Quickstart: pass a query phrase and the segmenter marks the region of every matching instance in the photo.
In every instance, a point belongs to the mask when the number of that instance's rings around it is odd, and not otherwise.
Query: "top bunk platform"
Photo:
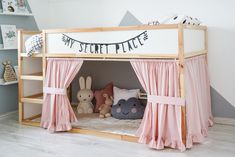
[[[49,57],[67,57],[90,58],[98,58],[102,59],[113,58],[117,59],[130,58],[166,58],[170,59],[185,58],[208,53],[207,52],[207,26],[199,26],[176,24],[169,24],[165,25],[150,26],[146,25],[139,26],[117,27],[88,28],[64,29],[58,29],[42,30],[44,46],[42,56]],[[22,35],[31,35],[33,32],[21,31]],[[27,40],[27,37],[22,39]]]

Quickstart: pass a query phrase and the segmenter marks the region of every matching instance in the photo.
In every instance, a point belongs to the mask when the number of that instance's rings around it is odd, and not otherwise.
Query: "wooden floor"
[[[91,136],[77,134],[65,133],[61,133],[51,134],[40,128],[19,125],[17,122],[17,115],[14,114],[6,117],[0,118],[0,157],[133,157],[131,156],[140,157],[155,157],[160,156],[189,157],[193,156],[204,157],[235,157],[235,126],[217,125],[210,129],[209,136],[203,144],[195,145],[193,148],[182,153],[177,150],[167,149],[163,151],[158,151],[150,149],[143,145],[137,143],[133,143],[122,141],[102,138]]]

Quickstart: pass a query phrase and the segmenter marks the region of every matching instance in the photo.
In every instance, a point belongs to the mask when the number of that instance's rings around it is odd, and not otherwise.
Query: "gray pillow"
[[[117,104],[113,105],[111,109],[111,113],[114,118],[121,119],[139,119],[143,118],[145,108],[137,98],[131,97],[133,98],[129,98],[127,101],[123,99],[119,100]]]

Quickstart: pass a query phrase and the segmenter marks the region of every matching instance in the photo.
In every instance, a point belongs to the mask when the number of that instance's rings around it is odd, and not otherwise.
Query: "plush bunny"
[[[106,93],[102,95],[105,97],[105,103],[100,106],[99,109],[100,113],[99,117],[101,118],[110,117],[111,115],[110,111],[111,113],[111,109],[113,102],[113,98],[111,95],[109,98],[108,94],[107,95]]]
[[[85,81],[84,77],[80,77],[79,79],[80,89],[77,94],[77,98],[79,101],[77,109],[78,114],[87,113],[93,113],[94,106],[93,106],[92,102],[91,102],[94,96],[92,90],[91,91],[91,86],[92,80],[90,76],[89,75],[86,79],[86,83],[85,85]]]

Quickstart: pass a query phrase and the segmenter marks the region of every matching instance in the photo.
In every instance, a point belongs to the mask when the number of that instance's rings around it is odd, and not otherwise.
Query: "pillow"
[[[166,16],[159,19],[159,23],[162,24],[180,24],[180,23],[184,24],[199,25],[201,24],[200,20],[199,20],[196,18],[191,17],[189,16],[177,14],[171,14],[173,15]]]
[[[133,98],[129,98],[127,101],[123,99],[119,100],[117,105],[112,106],[111,111],[112,117],[119,119],[142,119],[143,117],[145,108],[141,103],[139,99],[132,97]]]
[[[108,84],[104,87],[104,88],[100,90],[96,90],[94,93],[95,101],[96,99],[95,112],[98,113],[99,111],[99,107],[103,104],[105,103],[105,98],[103,96],[104,93],[108,94],[109,96],[113,96],[113,84],[112,82]]]
[[[140,91],[140,89],[130,89],[132,90],[125,89],[121,89],[117,87],[114,86],[113,89],[113,96],[114,100],[113,104],[116,105],[120,99],[122,99],[126,100],[132,97],[138,98],[138,95]]]
[[[27,56],[31,56],[35,53],[40,53],[41,50],[43,45],[43,39],[42,34],[36,34],[38,35],[34,35],[29,38],[25,41],[25,47],[27,55]]]

